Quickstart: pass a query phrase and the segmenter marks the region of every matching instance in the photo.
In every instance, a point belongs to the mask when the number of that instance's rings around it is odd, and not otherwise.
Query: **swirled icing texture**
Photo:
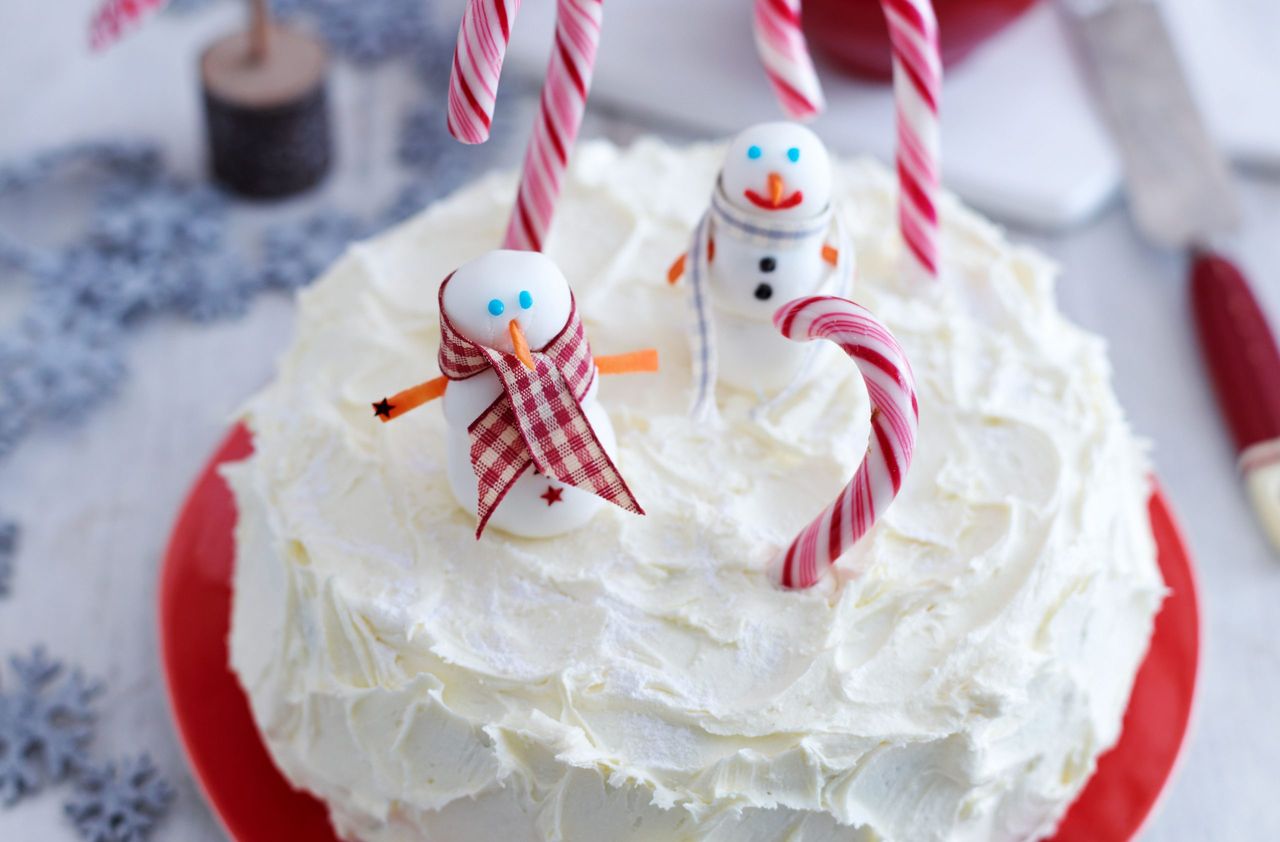
[[[898,284],[893,178],[873,162],[839,165],[837,193],[859,252],[856,297],[891,326],[911,356],[921,392],[920,448],[902,494],[881,522],[820,586],[804,593],[776,591],[760,570],[850,476],[866,446],[868,402],[854,365],[836,352],[823,357],[820,377],[761,425],[746,418],[754,399],[721,389],[727,424],[719,433],[690,428],[684,290],[665,285],[665,267],[683,248],[710,191],[722,150],[711,145],[678,151],[648,139],[625,151],[597,142],[578,150],[549,249],[573,284],[597,354],[657,346],[662,373],[606,378],[600,393],[617,426],[621,468],[649,514],[640,519],[609,507],[580,532],[545,541],[473,536],[474,524],[452,501],[445,477],[445,426],[437,404],[384,427],[371,417],[370,400],[436,374],[437,284],[453,267],[499,242],[514,180],[489,176],[376,240],[356,245],[301,299],[297,335],[273,383],[247,407],[257,455],[227,471],[240,509],[231,659],[275,761],[292,782],[325,798],[341,834],[369,841],[726,840],[1023,840],[1047,835],[1113,741],[1163,592],[1145,510],[1148,466],[1113,394],[1103,341],[1066,322],[1053,303],[1053,266],[949,199],[944,201],[946,276],[937,288],[911,291]]]

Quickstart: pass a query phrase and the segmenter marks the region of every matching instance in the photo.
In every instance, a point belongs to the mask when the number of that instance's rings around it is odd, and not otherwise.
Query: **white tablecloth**
[[[100,758],[146,750],[177,785],[178,797],[156,839],[198,842],[223,836],[188,774],[168,714],[156,652],[156,570],[174,517],[188,486],[244,398],[271,376],[274,359],[289,341],[293,311],[289,300],[269,296],[241,320],[201,327],[165,319],[142,329],[130,346],[131,377],[118,397],[78,427],[38,433],[0,467],[0,510],[24,524],[13,597],[0,602],[0,656],[44,642],[51,653],[108,680],[94,752]],[[1136,429],[1152,440],[1157,467],[1198,560],[1206,624],[1202,677],[1190,748],[1144,839],[1159,842],[1280,840],[1280,730],[1274,713],[1280,694],[1280,650],[1272,620],[1280,603],[1280,561],[1270,555],[1251,517],[1234,471],[1233,456],[1204,374],[1189,316],[1183,258],[1144,246],[1121,206],[1079,230],[1058,238],[1025,237],[1063,263],[1059,294],[1065,311],[1111,341],[1116,387]],[[163,139],[177,168],[195,173],[200,155],[191,48],[228,24],[231,8],[190,20],[160,22],[103,60],[78,57],[85,0],[60,4],[0,3],[0,161],[21,150],[114,129]],[[394,179],[376,162],[389,160],[394,116],[408,84],[405,72],[384,69],[369,80],[340,75],[335,86],[340,111],[364,99],[378,129],[356,141],[343,132],[343,176],[327,188],[354,198],[365,184],[390,185]],[[1280,319],[1280,184],[1260,177],[1239,177],[1247,225],[1234,252],[1252,276],[1276,324]],[[74,834],[60,812],[65,786],[0,812],[0,840],[71,840]],[[595,118],[585,132],[628,138],[635,130],[625,120]]]

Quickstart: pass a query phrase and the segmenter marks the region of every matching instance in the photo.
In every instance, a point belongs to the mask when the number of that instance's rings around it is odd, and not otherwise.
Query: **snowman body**
[[[516,354],[516,334],[530,349],[542,349],[566,328],[572,309],[572,295],[566,279],[552,261],[539,252],[493,251],[458,268],[442,294],[442,306],[455,330],[472,341],[507,354]],[[606,502],[602,498],[544,475],[531,466],[513,483],[492,514],[487,525],[520,537],[549,537],[578,528],[591,519]],[[442,403],[446,422],[447,470],[451,490],[461,508],[474,515],[478,509],[478,481],[470,459],[472,424],[504,393],[497,373],[491,368],[449,383]],[[598,370],[579,404],[605,452],[613,459],[617,438],[609,418],[597,398],[599,375]]]
[[[784,245],[761,245],[735,235],[733,229],[714,231],[716,253],[707,273],[717,328],[716,337],[720,379],[733,386],[762,396],[782,390],[797,378],[814,346],[788,340],[773,326],[772,316],[781,305],[800,297],[816,294],[832,286],[833,273],[822,257],[825,230]]]
[[[708,245],[707,290],[715,331],[718,379],[765,399],[790,387],[802,374],[813,347],[785,339],[771,323],[775,311],[794,299],[824,292],[839,293],[842,282],[824,253],[832,218],[832,168],[825,147],[813,132],[797,123],[777,122],[753,126],[730,142],[712,206],[720,202],[723,210],[712,214]]]
[[[554,536],[583,526],[605,505],[605,501],[596,495],[562,483],[529,468],[511,487],[489,520],[489,526],[517,536],[537,538]],[[443,400],[443,410],[447,425],[448,477],[452,492],[459,505],[473,516],[477,513],[478,481],[471,464],[469,426],[503,393],[497,375],[490,369],[467,379],[450,383]],[[609,417],[597,398],[599,375],[580,403],[601,444],[611,458],[615,458],[616,436]]]

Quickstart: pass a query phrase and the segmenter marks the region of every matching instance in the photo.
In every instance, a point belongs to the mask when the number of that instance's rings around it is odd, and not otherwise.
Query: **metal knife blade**
[[[1226,163],[1212,142],[1196,104],[1161,12],[1152,0],[1063,0],[1064,13],[1120,151],[1132,211],[1142,231],[1157,243],[1175,248],[1202,244],[1237,226],[1238,210]]]

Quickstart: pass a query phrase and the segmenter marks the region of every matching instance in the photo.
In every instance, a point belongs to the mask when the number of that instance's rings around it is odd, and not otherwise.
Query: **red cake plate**
[[[253,449],[247,429],[238,426],[230,433],[197,480],[177,520],[163,564],[159,600],[161,654],[172,713],[195,778],[230,836],[239,842],[278,842],[283,839],[311,842],[337,842],[322,803],[291,787],[275,768],[251,718],[248,702],[228,664],[235,511],[233,498],[217,471],[219,465],[246,457]],[[1157,619],[1150,649],[1138,673],[1118,744],[1100,758],[1096,772],[1053,838],[1054,842],[1123,842],[1137,836],[1171,776],[1186,737],[1195,692],[1200,644],[1200,626],[1195,579],[1187,549],[1163,494],[1157,489],[1150,500],[1150,516],[1159,551],[1159,565],[1170,592]]]

